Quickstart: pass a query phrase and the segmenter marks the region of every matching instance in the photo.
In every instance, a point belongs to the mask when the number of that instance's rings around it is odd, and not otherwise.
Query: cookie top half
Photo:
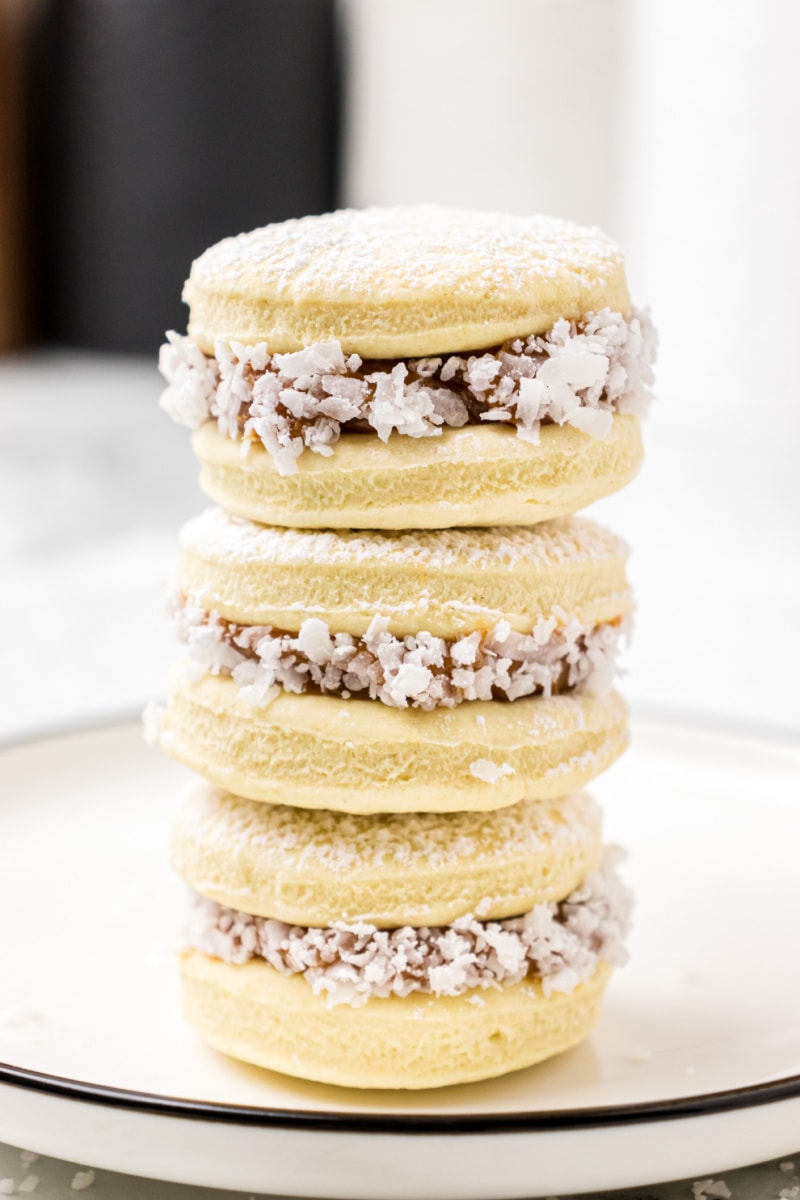
[[[173,866],[190,886],[209,899],[238,910],[301,925],[326,926],[338,921],[365,921],[384,927],[448,923],[470,912],[492,920],[526,912],[537,904],[561,901],[598,867],[601,857],[601,811],[585,792],[550,801],[524,801],[496,812],[410,813],[369,816],[308,810],[242,799],[205,783],[195,782],[183,794],[174,814],[171,843]]]
[[[187,523],[181,531],[181,561],[177,589],[202,607],[232,621],[295,630],[309,617],[325,621],[333,631],[363,635],[377,616],[386,618],[388,630],[401,636],[426,631],[445,638],[492,628],[502,621],[518,632],[531,633],[541,621],[553,621],[554,628],[574,620],[585,626],[619,619],[632,609],[632,596],[626,577],[627,545],[598,523],[579,517],[565,518],[534,527],[401,532],[303,531],[260,526],[212,508]]]
[[[189,334],[205,353],[212,354],[216,338],[248,344],[266,342],[272,354],[294,351],[315,343],[338,341],[344,352],[367,358],[412,357],[493,346],[511,338],[543,333],[561,318],[572,321],[606,308],[624,313],[630,308],[621,249],[601,231],[543,215],[510,215],[427,206],[340,211],[278,223],[222,240],[194,261],[183,295],[190,308]]]

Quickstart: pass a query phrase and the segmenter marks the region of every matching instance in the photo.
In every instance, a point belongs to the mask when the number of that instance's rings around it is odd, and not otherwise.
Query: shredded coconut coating
[[[596,438],[608,437],[614,412],[644,414],[650,399],[657,338],[647,315],[633,310],[628,318],[604,308],[576,323],[560,319],[546,334],[513,340],[492,351],[397,361],[372,360],[366,363],[356,354],[345,356],[339,341],[321,342],[296,352],[270,355],[265,342],[253,346],[217,338],[214,358],[206,356],[190,338],[170,331],[159,355],[159,367],[168,384],[159,404],[176,421],[193,429],[214,418],[224,436],[242,440],[242,453],[259,441],[273,458],[281,475],[297,471],[296,459],[306,450],[330,456],[343,428],[374,430],[385,443],[393,433],[416,438],[441,435],[442,428],[488,421],[513,424],[521,438],[537,443],[541,423],[569,424]]]
[[[515,984],[529,976],[540,979],[545,993],[568,992],[591,977],[601,959],[613,966],[623,966],[628,957],[623,943],[629,927],[632,897],[615,870],[623,852],[614,847],[607,849],[602,867],[562,902],[538,905],[522,917],[483,923],[470,914],[447,926],[380,930],[371,925],[338,923],[329,928],[305,928],[232,910],[197,895],[186,936],[189,947],[236,965],[260,957],[284,975],[303,974],[316,994],[325,994],[329,1006],[344,1003],[359,1007],[372,997],[405,996],[415,992],[454,997],[473,989]]]
[[[504,620],[488,633],[476,631],[454,642],[423,632],[400,639],[388,631],[388,619],[376,615],[363,637],[333,632],[325,622],[315,617],[304,621],[297,634],[232,622],[206,610],[195,596],[175,600],[176,633],[190,651],[189,674],[200,679],[205,673],[231,675],[242,699],[255,705],[267,705],[283,690],[294,693],[312,692],[377,700],[391,707],[448,708],[469,700],[509,700],[576,689],[603,697],[610,691],[616,670],[616,653],[625,621],[587,626],[559,611],[538,622],[531,635],[517,632]]]

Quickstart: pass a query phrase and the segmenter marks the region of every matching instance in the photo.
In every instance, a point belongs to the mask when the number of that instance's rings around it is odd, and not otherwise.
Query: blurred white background
[[[356,204],[428,201],[501,210],[550,212],[603,227],[626,247],[633,299],[651,307],[661,335],[657,403],[645,428],[647,462],[637,482],[592,511],[631,541],[639,610],[626,690],[639,711],[672,710],[800,729],[800,707],[794,683],[800,664],[794,621],[800,609],[800,378],[798,351],[800,54],[800,7],[786,0],[671,0],[347,0],[342,9],[346,34],[343,202]],[[0,730],[7,733],[132,709],[161,694],[172,643],[158,611],[159,589],[172,571],[177,525],[202,506],[187,436],[154,408],[159,386],[153,361],[53,351],[0,359],[0,502],[4,506],[1,613],[7,686],[0,693]]]

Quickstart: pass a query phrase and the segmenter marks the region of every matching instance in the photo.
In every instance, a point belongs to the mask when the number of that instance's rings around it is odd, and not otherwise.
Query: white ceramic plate
[[[608,834],[631,849],[627,873],[638,898],[631,964],[612,979],[601,1025],[587,1044],[553,1061],[495,1081],[423,1093],[364,1093],[308,1084],[231,1062],[206,1048],[181,1021],[172,955],[181,918],[182,888],[167,868],[165,844],[170,800],[186,773],[143,745],[137,725],[129,724],[27,743],[0,753],[0,1064],[0,1140],[64,1158],[175,1181],[296,1196],[359,1198],[512,1198],[637,1185],[731,1168],[796,1151],[800,1126],[800,749],[764,738],[745,738],[660,723],[638,723],[631,752],[592,789],[606,807]]]

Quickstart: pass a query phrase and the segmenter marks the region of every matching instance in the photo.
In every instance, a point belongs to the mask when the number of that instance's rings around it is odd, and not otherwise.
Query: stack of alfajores
[[[189,336],[170,335],[161,357],[166,412],[193,428],[203,490],[218,504],[185,526],[174,612],[188,655],[174,673],[159,743],[201,777],[181,799],[173,830],[173,863],[195,893],[181,965],[187,1017],[213,1046],[238,1058],[296,1076],[348,1086],[421,1088],[490,1077],[534,1063],[576,1044],[594,1025],[611,967],[623,963],[630,899],[601,840],[599,810],[581,788],[619,756],[627,741],[625,705],[612,688],[615,654],[632,610],[623,543],[575,511],[630,481],[641,461],[639,422],[652,381],[653,335],[629,302],[620,250],[597,230],[546,219],[424,208],[347,211],[270,226],[214,245],[194,263],[184,296],[190,307]]]

